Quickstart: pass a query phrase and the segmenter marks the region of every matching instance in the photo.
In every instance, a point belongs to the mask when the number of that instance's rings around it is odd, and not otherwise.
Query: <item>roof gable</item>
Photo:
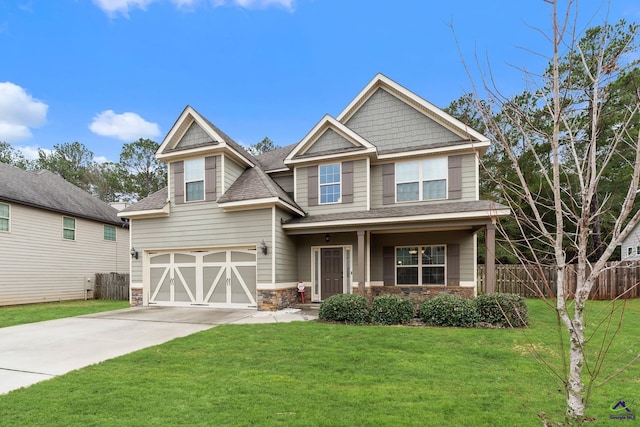
[[[156,153],[156,157],[160,160],[166,161],[176,158],[191,155],[204,155],[214,151],[224,151],[246,166],[252,167],[255,163],[255,158],[245,151],[243,147],[232,139],[191,107],[187,105],[164,139]]]
[[[440,109],[382,74],[377,74],[369,83],[340,114],[337,118],[338,121],[352,128],[354,123],[350,120],[363,108],[374,95],[379,97],[388,94],[412,109],[435,122],[456,136],[458,140],[461,140],[467,143],[472,142],[477,142],[489,145],[489,141],[485,136],[466,125]],[[378,92],[381,88],[385,94]]]
[[[371,153],[375,153],[376,149],[371,143],[343,124],[326,114],[314,127],[296,146],[285,159],[284,163],[289,164],[304,161],[359,155]]]

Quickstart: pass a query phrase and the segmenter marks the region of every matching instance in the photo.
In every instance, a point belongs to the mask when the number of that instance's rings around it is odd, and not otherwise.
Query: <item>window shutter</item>
[[[447,264],[446,268],[447,274],[447,286],[460,286],[460,244],[447,244]]]
[[[462,155],[456,155],[454,156],[448,156],[448,199],[462,199]]]
[[[389,163],[382,165],[383,191],[383,205],[391,204],[395,203],[395,163]]]
[[[341,166],[342,170],[342,203],[353,203],[353,179],[354,161],[349,161],[347,162],[343,162]]]
[[[171,166],[173,171],[174,189],[175,204],[184,204],[184,162],[182,161],[172,162]]]
[[[205,201],[216,201],[216,156],[205,157]]]
[[[308,178],[308,206],[318,206],[318,166],[307,166]]]
[[[395,286],[395,260],[394,247],[389,246],[387,247],[383,247],[383,278],[384,286]]]

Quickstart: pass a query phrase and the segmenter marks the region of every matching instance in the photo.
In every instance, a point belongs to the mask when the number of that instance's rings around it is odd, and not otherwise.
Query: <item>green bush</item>
[[[426,301],[421,306],[421,317],[425,324],[435,326],[470,327],[475,326],[479,319],[475,303],[471,300],[456,295],[442,294]]]
[[[475,300],[476,307],[479,315],[479,321],[502,327],[520,327],[527,326],[528,322],[528,310],[524,298],[518,295],[512,294],[502,294],[498,293],[494,294],[479,295]]]
[[[389,325],[396,324],[405,324],[410,322],[415,316],[413,304],[410,300],[399,297],[401,296],[390,294],[377,296],[373,301],[370,314],[372,323]]]
[[[352,294],[336,294],[326,299],[322,304],[319,311],[319,318],[322,320],[338,322],[350,324],[361,324],[368,323],[369,319],[369,309],[367,300],[363,296]]]

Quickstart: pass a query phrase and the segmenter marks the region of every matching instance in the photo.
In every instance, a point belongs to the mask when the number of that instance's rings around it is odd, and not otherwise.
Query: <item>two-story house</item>
[[[92,289],[95,273],[129,272],[129,235],[126,222],[117,216],[118,210],[49,171],[26,171],[0,162],[0,306],[87,298],[87,289]]]
[[[297,300],[296,284],[303,281],[312,300],[317,302],[337,293],[350,293],[363,286],[374,295],[389,292],[411,295],[432,295],[444,292],[472,297],[476,294],[477,272],[477,232],[486,229],[488,288],[492,287],[494,224],[499,216],[508,214],[508,208],[479,198],[479,159],[490,145],[488,139],[388,78],[378,74],[336,118],[324,116],[299,143],[255,157],[189,106],[184,110],[160,146],[156,157],[168,163],[169,187],[124,210],[120,215],[130,219],[131,241],[140,257],[132,261],[131,280],[132,304],[234,307],[282,308]]]

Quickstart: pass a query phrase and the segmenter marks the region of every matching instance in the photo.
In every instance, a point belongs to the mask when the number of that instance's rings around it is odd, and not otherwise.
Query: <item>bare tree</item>
[[[603,113],[613,94],[613,83],[637,69],[637,64],[628,54],[636,49],[637,26],[612,26],[606,23],[580,39],[575,26],[576,5],[570,0],[561,9],[557,0],[545,0],[552,10],[551,32],[546,37],[551,46],[548,71],[538,75],[527,74],[528,94],[532,94],[536,113],[500,93],[491,77],[484,78],[480,88],[476,87],[476,108],[481,111],[484,123],[503,159],[510,163],[513,174],[496,178],[506,202],[512,209],[517,224],[518,236],[511,230],[503,236],[512,243],[522,262],[536,264],[551,263],[557,272],[557,292],[555,301],[549,301],[558,316],[565,364],[559,371],[547,365],[563,381],[566,398],[565,422],[572,425],[583,425],[592,387],[618,373],[619,369],[603,373],[603,360],[617,331],[614,326],[601,342],[593,342],[590,337],[600,324],[586,325],[585,306],[595,282],[603,271],[615,250],[640,220],[640,213],[634,207],[640,174],[640,143],[637,126],[640,109],[640,91],[637,86],[631,90],[615,121],[605,128]],[[625,197],[616,197],[619,205],[612,209],[612,194],[602,190],[605,176],[612,164],[625,158],[630,172],[614,186]],[[567,286],[570,262],[575,263],[576,288],[573,293]],[[611,215],[612,225],[606,232],[599,230],[600,218],[605,214]],[[633,355],[624,365],[638,360],[640,355]],[[532,165],[535,172],[535,183],[531,175]],[[580,43],[590,37],[590,43]]]

